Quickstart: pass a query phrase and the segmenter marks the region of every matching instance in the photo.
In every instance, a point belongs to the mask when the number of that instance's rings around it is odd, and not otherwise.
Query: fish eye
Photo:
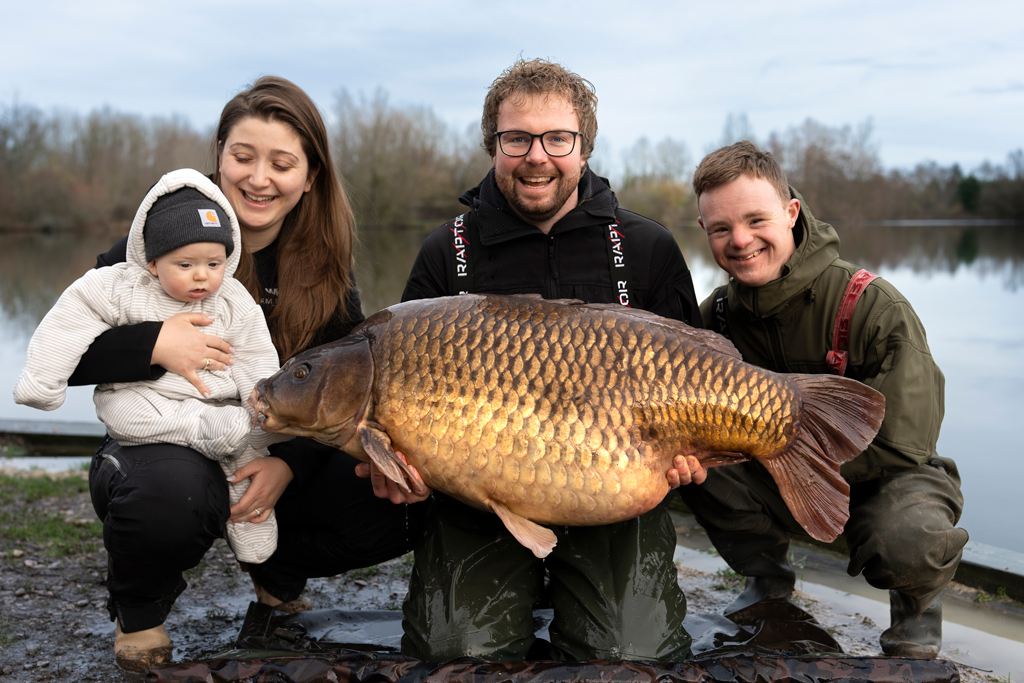
[[[307,364],[301,364],[294,370],[293,375],[296,379],[300,380],[304,380],[308,376],[310,368]]]

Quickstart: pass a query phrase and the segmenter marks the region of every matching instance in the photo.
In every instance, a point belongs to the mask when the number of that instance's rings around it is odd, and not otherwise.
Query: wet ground
[[[104,607],[106,554],[98,537],[79,551],[54,560],[45,546],[12,542],[0,535],[0,683],[28,681],[76,681],[131,682],[144,680],[142,675],[124,673],[113,664],[113,628]],[[166,625],[174,643],[174,661],[202,659],[231,648],[253,595],[248,576],[240,572],[227,546],[219,541],[198,567],[186,574],[189,586],[176,603]],[[411,555],[371,569],[354,571],[340,577],[310,580],[307,593],[315,608],[368,609],[399,609],[406,591]],[[798,592],[795,600],[825,625],[849,654],[878,655],[877,641],[884,617],[858,610],[855,602],[837,606],[835,599],[822,599],[812,592]],[[686,592],[691,613],[716,613],[729,603],[739,590],[740,578],[715,566],[716,557],[680,548],[680,582]],[[11,525],[30,519],[52,519],[54,524],[90,529],[95,517],[86,491],[71,495],[41,499],[30,503],[7,501],[0,505],[0,512]],[[961,667],[961,678],[969,683],[1006,680],[1008,676]],[[680,529],[684,536],[693,533],[683,524]],[[943,653],[956,661],[956,653]]]

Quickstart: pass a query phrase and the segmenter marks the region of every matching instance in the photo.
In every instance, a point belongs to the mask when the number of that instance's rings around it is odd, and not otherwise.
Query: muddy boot
[[[717,534],[712,540],[719,553],[736,572],[746,577],[745,590],[722,612],[727,615],[737,612],[763,600],[776,599],[789,599],[795,586],[795,573],[788,561],[789,538],[785,531],[779,527],[773,526],[761,534],[741,533]]]
[[[153,666],[165,663],[170,660],[172,652],[172,642],[163,625],[141,631],[129,633],[122,632],[119,621],[116,625],[116,634],[114,648],[116,662],[121,668],[131,672],[146,672]]]
[[[894,590],[890,590],[891,626],[882,633],[880,639],[881,648],[884,654],[895,657],[936,658],[941,647],[941,631],[942,619],[941,596],[936,597],[925,607],[922,601]]]
[[[746,578],[745,588],[738,597],[723,610],[723,615],[729,615],[738,612],[764,600],[781,599],[789,600],[795,586],[795,579],[760,576],[751,576]]]
[[[244,573],[248,573],[252,581],[257,597],[257,602],[270,606],[276,610],[291,614],[312,610],[312,603],[308,598],[301,596],[293,600],[285,602],[274,596],[258,582],[254,575],[249,570],[249,563],[239,562],[240,567]]]

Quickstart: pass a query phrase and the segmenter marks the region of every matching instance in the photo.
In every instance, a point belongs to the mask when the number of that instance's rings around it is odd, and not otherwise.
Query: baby
[[[244,402],[257,381],[279,370],[278,356],[261,309],[241,283],[232,277],[240,258],[241,240],[237,219],[226,198],[215,184],[194,169],[182,169],[166,174],[148,191],[129,230],[127,262],[92,270],[71,285],[44,318],[29,343],[26,364],[14,389],[15,402],[46,410],[57,409],[64,401],[68,378],[95,337],[112,327],[148,321],[161,321],[181,312],[204,313],[215,321],[202,330],[225,340],[233,346],[233,364],[222,371],[200,370],[209,394],[202,396],[185,377],[169,372],[156,380],[98,385],[93,395],[98,415],[111,437],[128,446],[150,443],[170,443],[189,447],[218,462],[228,476],[247,463],[266,455],[266,445],[282,439],[253,428],[253,410]],[[238,560],[262,564],[277,548],[277,527],[274,511],[264,511],[262,522],[227,523],[227,539]],[[249,485],[248,479],[228,484],[231,504],[239,502]]]

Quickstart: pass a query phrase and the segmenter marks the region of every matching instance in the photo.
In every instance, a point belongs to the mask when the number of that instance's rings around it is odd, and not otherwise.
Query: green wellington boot
[[[890,602],[891,626],[881,634],[880,644],[884,654],[896,657],[925,658],[936,658],[941,647],[941,632],[942,618],[941,595],[935,598],[925,607],[922,601],[894,590],[889,590]]]

